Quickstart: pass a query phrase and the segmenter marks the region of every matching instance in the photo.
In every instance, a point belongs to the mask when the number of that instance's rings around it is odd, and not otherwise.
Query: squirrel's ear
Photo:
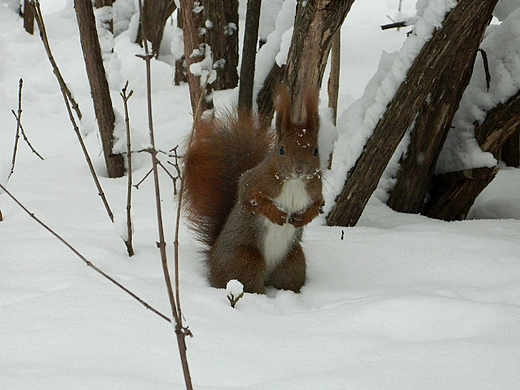
[[[305,126],[307,129],[317,131],[319,127],[319,115],[318,104],[319,102],[318,91],[310,88],[305,91],[304,101],[305,107]]]
[[[276,112],[276,120],[275,124],[276,130],[281,135],[282,130],[291,127],[291,100],[289,91],[286,85],[281,84],[276,87],[274,97],[275,95],[274,104]]]

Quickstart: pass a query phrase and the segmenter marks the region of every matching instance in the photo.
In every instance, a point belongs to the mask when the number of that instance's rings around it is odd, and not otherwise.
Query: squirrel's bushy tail
[[[270,150],[273,140],[273,136],[268,126],[262,125],[253,115],[239,115],[235,112],[230,111],[222,117],[198,121],[195,125],[193,137],[186,151],[184,163],[183,207],[191,227],[197,234],[199,240],[210,247],[214,244],[222,229],[237,198],[238,186],[238,181],[242,173],[259,164]]]

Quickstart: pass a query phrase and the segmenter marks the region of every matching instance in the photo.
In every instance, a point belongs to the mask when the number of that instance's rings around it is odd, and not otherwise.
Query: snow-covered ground
[[[467,221],[447,223],[419,216],[394,213],[374,196],[356,228],[326,228],[321,217],[306,229],[304,244],[308,260],[308,281],[300,294],[272,290],[265,296],[246,294],[232,310],[224,291],[207,287],[197,245],[189,231],[182,226],[180,274],[183,314],[194,337],[188,340],[188,355],[193,382],[196,389],[518,389],[520,374],[520,169],[503,168],[476,202]],[[183,381],[173,327],[96,274],[10,200],[6,194],[0,194],[0,209],[4,219],[0,224],[0,389],[182,389]],[[0,6],[0,182],[35,214],[95,264],[163,313],[170,313],[158,252],[152,180],[148,179],[134,193],[133,211],[135,256],[129,259],[122,241],[103,209],[64,108],[62,97],[38,36],[27,36],[12,8]],[[360,97],[366,84],[378,68],[381,49],[391,52],[400,48],[408,30],[381,32],[379,26],[396,14],[398,0],[355,2],[343,29],[342,82],[340,118],[348,104]],[[54,55],[85,116],[81,127],[105,191],[118,221],[125,211],[126,179],[106,179],[72,8],[57,1],[45,17]],[[190,110],[187,86],[172,86],[172,67],[165,62],[153,61],[154,115],[158,146],[165,151],[182,142],[190,127]],[[124,33],[116,39],[116,58],[110,59],[113,100],[117,110],[123,112],[119,93],[120,83],[128,79],[135,95],[129,101],[134,149],[147,145],[144,62],[134,56],[139,50]],[[19,78],[24,78],[22,123],[32,145],[45,159],[41,162],[21,139],[14,173],[8,182],[16,123],[10,110],[17,110]],[[171,180],[165,175],[161,177],[169,258],[176,214]],[[137,154],[134,161],[134,179],[141,180],[150,168],[149,155]],[[408,14],[414,14],[414,0],[405,2]],[[215,97],[224,100],[231,98],[228,91]]]

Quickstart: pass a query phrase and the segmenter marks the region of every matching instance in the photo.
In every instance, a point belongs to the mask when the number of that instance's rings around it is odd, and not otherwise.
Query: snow
[[[301,293],[271,290],[265,295],[246,294],[232,309],[226,291],[207,287],[198,244],[182,222],[180,236],[180,266],[181,298],[185,323],[195,336],[187,340],[191,376],[196,389],[502,389],[517,389],[520,375],[520,170],[502,167],[496,178],[479,197],[470,213],[470,220],[450,223],[394,212],[373,196],[356,228],[326,227],[322,215],[305,230],[304,247],[308,263],[308,280]],[[13,8],[0,8],[0,182],[28,208],[91,261],[164,314],[171,316],[157,246],[157,229],[152,179],[148,178],[133,194],[134,257],[128,258],[123,241],[126,180],[106,178],[73,10],[70,3],[45,16],[53,54],[83,111],[82,130],[102,184],[116,216],[116,227],[109,221],[82,156],[55,78],[38,36],[26,35]],[[0,388],[5,389],[184,389],[176,341],[170,324],[149,311],[94,272],[25,213],[5,193],[0,195],[0,309]],[[358,122],[371,99],[389,94],[393,85],[379,87],[399,54],[385,54],[374,79],[383,45],[388,53],[402,47],[407,30],[380,32],[379,25],[386,23],[386,15],[396,13],[397,1],[355,2],[343,30],[342,78],[339,122],[353,157],[365,138],[348,130]],[[154,118],[157,145],[164,152],[183,142],[192,124],[187,85],[173,86],[171,66],[155,58],[152,62]],[[145,72],[140,47],[132,43],[131,33],[120,33],[114,39],[114,55],[122,66],[116,71],[134,92],[129,102],[133,149],[137,152],[148,145]],[[21,139],[14,173],[8,182],[16,123],[10,111],[17,110],[18,79],[24,78],[22,121],[29,140],[45,160],[39,160]],[[161,178],[168,256],[172,259],[176,207],[171,180],[164,174]],[[134,180],[142,179],[151,167],[148,153],[133,154]],[[123,110],[118,88],[111,83],[113,103],[120,114]],[[346,112],[345,105],[360,96],[366,85],[367,94]],[[286,26],[277,36],[278,46],[269,60],[273,63]],[[167,168],[166,155],[158,155]],[[118,147],[125,148],[122,133]]]

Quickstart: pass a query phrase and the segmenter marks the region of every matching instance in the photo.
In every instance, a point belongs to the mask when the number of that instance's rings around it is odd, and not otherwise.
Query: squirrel
[[[254,115],[229,111],[220,118],[201,119],[194,124],[194,132],[185,154],[183,177],[183,207],[191,228],[197,233],[199,240],[209,248],[205,252],[209,284],[217,288],[225,288],[229,281],[235,279],[243,284],[245,292],[263,294],[267,286],[299,292],[306,280],[306,262],[301,243],[303,228],[318,215],[323,204],[322,184],[318,146],[318,99],[316,94],[307,93],[304,99],[305,120],[301,123],[294,123],[291,116],[291,96],[286,86],[279,86],[275,93],[276,133]]]

